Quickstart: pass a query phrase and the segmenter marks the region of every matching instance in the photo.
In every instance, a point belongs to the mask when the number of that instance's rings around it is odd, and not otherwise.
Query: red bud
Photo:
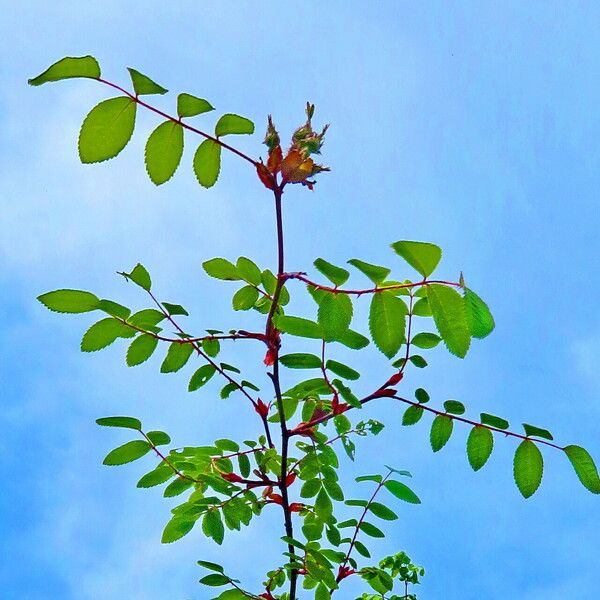
[[[273,349],[268,349],[263,362],[267,366],[271,366],[274,364],[276,357],[276,351]]]
[[[265,417],[268,415],[269,409],[268,405],[267,405],[259,398],[256,403],[255,408],[256,411],[260,416]]]
[[[291,486],[294,482],[296,478],[296,473],[292,472],[288,474],[285,480],[285,483],[287,487]]]
[[[388,387],[395,385],[400,382],[403,378],[403,373],[399,371],[390,377],[388,381],[382,386],[383,388]]]
[[[283,504],[283,499],[281,495],[276,493],[272,493],[267,496],[267,497],[270,501],[276,504],[281,505]]]
[[[291,503],[289,506],[290,513],[291,512],[299,512],[304,509],[304,504],[300,503]]]
[[[272,176],[268,168],[262,163],[258,163],[256,166],[257,173],[260,180],[266,188],[271,189],[271,190],[275,189],[275,184]]]
[[[221,473],[221,477],[227,481],[234,483],[239,483],[243,482],[243,478],[238,475],[234,473]]]

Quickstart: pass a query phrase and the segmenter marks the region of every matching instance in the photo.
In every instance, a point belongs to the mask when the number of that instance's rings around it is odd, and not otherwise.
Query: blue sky
[[[157,189],[147,180],[142,161],[144,136],[158,121],[141,112],[134,141],[115,161],[82,167],[76,153],[77,128],[87,111],[109,93],[94,83],[79,80],[30,89],[24,82],[63,55],[95,54],[106,77],[126,84],[128,65],[147,73],[174,93],[155,102],[171,111],[176,92],[184,91],[208,98],[221,112],[239,112],[257,121],[259,135],[238,141],[241,148],[258,155],[265,115],[272,112],[282,131],[300,123],[307,98],[317,104],[316,122],[332,122],[323,158],[332,168],[312,193],[298,188],[287,194],[285,211],[289,269],[306,269],[318,255],[339,263],[354,257],[389,266],[406,276],[388,244],[403,238],[436,242],[446,251],[440,272],[452,278],[460,269],[495,311],[497,330],[460,362],[440,349],[431,353],[431,367],[406,377],[406,390],[424,385],[438,403],[450,397],[464,401],[472,415],[485,411],[551,428],[559,443],[580,443],[599,458],[600,341],[597,191],[600,183],[600,40],[598,3],[530,2],[301,2],[105,2],[25,2],[4,11],[0,32],[2,64],[0,192],[4,200],[0,221],[0,379],[2,386],[0,463],[5,482],[0,499],[1,597],[13,600],[185,600],[211,597],[198,583],[197,559],[220,559],[248,582],[256,581],[281,549],[273,533],[280,523],[271,516],[216,548],[195,532],[176,544],[161,547],[158,540],[170,506],[157,491],[135,490],[135,482],[147,464],[108,470],[100,465],[105,452],[128,438],[94,426],[95,417],[128,413],[169,432],[177,444],[210,442],[217,428],[228,436],[251,436],[255,425],[238,400],[217,401],[215,386],[195,395],[186,393],[186,374],[158,376],[158,358],[135,370],[124,367],[123,348],[114,347],[92,356],[78,352],[80,335],[91,323],[89,316],[62,317],[44,310],[34,298],[50,288],[77,287],[141,307],[143,300],[114,273],[140,261],[148,267],[163,298],[189,307],[194,328],[252,326],[253,316],[234,314],[227,305],[228,286],[202,276],[200,262],[215,256],[249,255],[262,265],[274,265],[272,205],[244,163],[227,158],[218,186],[207,192],[196,184],[189,165],[195,141],[189,138],[183,166],[171,183]],[[428,570],[419,597],[425,600],[598,598],[600,502],[580,486],[563,456],[546,451],[546,473],[539,493],[524,502],[511,481],[513,442],[499,438],[490,465],[475,475],[467,464],[461,427],[439,456],[430,452],[426,423],[401,430],[399,407],[380,403],[369,414],[388,423],[384,434],[365,441],[348,476],[379,470],[384,462],[412,470],[422,506],[398,506],[401,516],[385,541],[374,545],[382,554],[403,548]],[[385,371],[381,355],[371,351],[360,365],[376,379]],[[297,311],[311,307],[298,287]],[[237,346],[226,356],[245,362]],[[239,553],[250,553],[251,565],[239,560]]]

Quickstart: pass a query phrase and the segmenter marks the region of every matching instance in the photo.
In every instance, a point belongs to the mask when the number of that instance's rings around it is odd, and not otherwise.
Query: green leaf
[[[350,388],[345,385],[342,381],[338,379],[334,379],[332,382],[335,387],[339,392],[343,399],[351,406],[355,408],[362,408],[362,405],[360,401],[352,392]]]
[[[470,332],[468,328],[464,303],[462,298],[453,288],[435,283],[427,286],[428,299],[436,326],[449,351],[459,357],[463,359],[469,349],[470,341]]]
[[[600,478],[593,459],[585,449],[579,446],[571,445],[564,448],[565,453],[570,461],[581,483],[591,492],[595,494],[600,494]]]
[[[179,371],[187,362],[193,351],[193,346],[189,343],[172,342],[169,347],[167,354],[161,365],[160,372],[163,373],[170,373]]]
[[[203,340],[202,344],[202,348],[205,353],[212,358],[216,357],[220,351],[220,343],[218,339],[212,339],[208,338]]]
[[[427,362],[422,356],[418,355],[413,355],[409,357],[409,360],[412,364],[418,368],[424,368],[426,367],[428,363]]]
[[[371,537],[378,538],[382,538],[386,536],[380,529],[368,522],[364,521],[360,523],[359,528],[365,533]]]
[[[81,313],[93,311],[98,307],[99,300],[94,294],[85,291],[66,289],[62,289],[40,295],[37,299],[47,308],[53,311],[63,313]]]
[[[128,68],[136,96],[140,95],[161,94],[165,94],[168,90],[159,85],[147,76],[132,68]]]
[[[158,339],[150,335],[142,334],[135,339],[128,348],[126,356],[126,362],[127,366],[135,366],[141,364],[147,360],[148,360],[155,350],[158,344]]]
[[[517,448],[514,459],[514,479],[522,495],[527,498],[534,494],[541,482],[543,474],[543,458],[541,453],[536,444],[529,440],[524,440]]]
[[[551,441],[554,439],[552,435],[548,430],[544,429],[531,425],[523,423],[523,427],[527,437],[536,437],[546,439]]]
[[[476,471],[484,466],[492,452],[494,442],[492,432],[486,427],[476,426],[472,428],[467,441],[467,455],[470,466]]]
[[[369,322],[369,327],[372,338],[375,344],[382,353],[390,359],[397,353],[405,338],[405,318],[408,312],[405,302],[390,292],[381,292],[373,295],[370,307]]]
[[[214,110],[214,108],[208,101],[186,93],[180,93],[177,98],[177,112],[179,117],[190,117]]]
[[[224,114],[218,121],[215,127],[215,136],[219,137],[230,134],[250,134],[254,133],[254,126],[253,122],[246,118],[233,114]]]
[[[233,296],[232,303],[234,310],[248,310],[252,308],[258,299],[259,293],[257,289],[251,285],[246,285],[238,290]]]
[[[137,488],[150,488],[164,483],[176,475],[171,468],[162,462],[157,467],[140,478],[136,485]]]
[[[370,279],[374,284],[379,285],[387,278],[391,271],[390,269],[365,262],[358,259],[352,259],[347,261],[347,262],[355,267]]]
[[[422,388],[417,388],[415,391],[415,397],[419,403],[423,404],[429,402],[430,398],[429,393],[428,395],[427,391]]]
[[[292,353],[280,357],[279,360],[285,366],[289,368],[301,369],[312,368],[321,368],[322,364],[321,359],[315,355],[307,353]]]
[[[348,329],[337,341],[347,347],[355,350],[359,350],[369,345],[369,341],[366,337],[359,333],[350,329]]]
[[[224,528],[219,511],[215,509],[211,509],[205,513],[202,523],[202,529],[205,535],[213,539],[219,545],[223,542],[224,536]]]
[[[502,418],[486,413],[481,413],[480,417],[481,423],[498,429],[505,430],[509,428],[509,422]]]
[[[118,155],[125,147],[131,138],[134,130],[136,113],[136,103],[130,97],[116,97],[102,102],[95,106],[86,117],[80,130],[78,146],[81,163],[92,163],[105,161]]]
[[[103,464],[109,466],[113,466],[125,464],[131,462],[140,458],[147,454],[151,449],[151,445],[145,440],[134,440],[123,445],[111,451],[104,459]]]
[[[369,505],[369,510],[376,516],[384,520],[392,521],[398,519],[398,515],[393,511],[386,506],[380,503],[376,502],[371,502]]]
[[[89,78],[98,79],[101,75],[100,67],[97,61],[94,57],[89,55],[81,57],[66,57],[58,61],[52,65],[41,74],[28,80],[28,84],[34,86],[38,86],[48,82],[52,82],[72,78]]]
[[[102,299],[97,303],[97,308],[110,315],[122,319],[127,319],[131,313],[130,309],[124,306],[110,300]]]
[[[96,423],[101,426],[111,427],[126,428],[141,431],[142,426],[141,421],[135,418],[123,416],[116,416],[112,417],[106,417],[97,419]]]
[[[329,359],[326,364],[326,368],[341,377],[351,380],[356,380],[360,378],[360,373],[348,366],[335,360]]]
[[[478,338],[484,338],[492,332],[495,326],[494,319],[486,303],[476,294],[468,288],[464,288],[464,300],[467,323],[472,336]]]
[[[171,441],[170,437],[165,432],[159,431],[149,431],[146,435],[150,441],[154,446],[165,445],[170,443]]]
[[[235,266],[229,261],[223,258],[214,258],[202,263],[203,268],[208,275],[215,278],[223,280],[239,280],[240,276]]]
[[[208,364],[200,367],[192,376],[189,383],[188,388],[189,392],[195,391],[204,385],[212,378],[216,371],[215,366]]]
[[[230,583],[230,579],[225,575],[216,573],[211,574],[207,575],[200,579],[200,583],[208,586],[215,587],[221,586]]]
[[[326,341],[333,341],[339,339],[348,329],[352,319],[353,311],[352,303],[348,295],[342,294],[327,293],[323,298],[319,306],[318,315],[318,321],[321,327],[323,338]]]
[[[197,563],[198,565],[207,569],[210,570],[221,573],[224,573],[224,568],[220,565],[216,563],[213,563],[208,561],[198,560]]]
[[[234,588],[235,589],[230,589],[225,591],[218,596],[215,600],[248,600],[249,596],[245,593],[239,590]]]
[[[212,187],[216,182],[219,176],[221,164],[221,146],[212,140],[207,139],[200,144],[194,156],[193,163],[194,172],[198,181],[203,187],[208,188]]]
[[[453,421],[450,417],[443,415],[437,415],[432,423],[430,435],[430,443],[434,453],[442,449],[448,441],[452,433],[453,427]]]
[[[348,280],[350,273],[346,270],[336,266],[321,258],[317,258],[313,263],[316,268],[336,286],[342,285]]]
[[[193,486],[194,482],[189,480],[190,479],[177,478],[168,485],[163,492],[163,496],[166,498],[171,497],[175,497],[181,494],[186,491]]]
[[[316,339],[321,339],[323,334],[320,325],[307,319],[293,316],[281,315],[276,318],[275,324],[278,330],[295,336]]]
[[[327,493],[324,488],[321,488],[315,500],[314,509],[318,517],[324,521],[328,520],[331,516],[333,512],[333,505]]]
[[[189,316],[189,314],[184,307],[178,304],[173,304],[166,302],[162,302],[162,306],[166,309],[170,316],[175,316],[180,315],[185,316]]]
[[[325,584],[321,582],[316,588],[315,593],[314,600],[331,600],[331,594],[329,590]]]
[[[358,553],[362,555],[364,557],[369,558],[371,557],[370,553],[364,544],[363,545],[360,541],[356,540],[355,543],[355,547]]]
[[[145,151],[145,163],[148,174],[152,182],[157,185],[161,185],[167,181],[172,177],[180,163],[184,147],[184,134],[183,129],[179,123],[167,121],[157,127],[151,134],[146,144]]]
[[[182,517],[178,515],[174,515],[170,520],[163,531],[161,542],[165,544],[173,542],[183,537],[192,530],[195,524],[195,520],[193,519]]]
[[[85,332],[81,342],[81,350],[85,352],[93,352],[104,348],[111,344],[120,337],[133,337],[136,333],[135,331],[114,318],[110,317],[97,322]]]
[[[446,412],[457,415],[461,415],[465,413],[465,408],[464,404],[456,400],[448,400],[444,402],[444,407]]]
[[[431,309],[427,298],[423,297],[418,300],[414,304],[412,309],[412,313],[414,316],[427,317],[431,317],[432,315]]]
[[[420,421],[423,415],[424,411],[423,407],[417,406],[409,406],[404,413],[402,421],[402,425],[407,426],[413,425]]]
[[[389,480],[384,483],[385,488],[396,497],[401,500],[411,503],[416,504],[420,504],[421,502],[417,495],[407,486],[399,481],[393,480]]]
[[[127,279],[132,281],[139,286],[149,292],[151,288],[151,279],[149,274],[145,267],[139,263],[138,263],[130,273],[120,273]]]
[[[155,309],[143,309],[133,314],[130,318],[127,319],[128,323],[144,329],[151,330],[156,327],[156,325],[166,318],[165,317],[164,313]]]
[[[438,335],[431,333],[424,332],[416,334],[412,339],[411,344],[423,349],[428,349],[433,348],[438,345],[441,339]]]
[[[440,248],[434,244],[414,241],[399,241],[391,245],[395,252],[403,258],[416,270],[426,279],[436,268],[441,258],[442,252]]]
[[[251,260],[243,256],[238,258],[236,264],[237,270],[242,279],[252,285],[257,286],[261,285],[262,279],[261,272],[258,266]]]

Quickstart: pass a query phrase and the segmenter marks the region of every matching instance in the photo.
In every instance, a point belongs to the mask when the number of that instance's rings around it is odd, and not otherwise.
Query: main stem
[[[279,371],[279,350],[276,333],[273,323],[273,318],[277,309],[282,287],[285,281],[283,224],[282,211],[282,190],[280,187],[274,190],[276,218],[278,258],[277,279],[276,289],[273,295],[272,306],[267,318],[266,333],[267,338],[272,341],[272,350],[275,352],[272,377],[280,423],[282,444],[281,453],[281,470],[279,486],[281,492],[286,536],[290,538],[294,538],[292,516],[289,504],[288,487],[286,482],[287,472],[288,453],[290,433],[287,427],[282,400]],[[296,600],[297,579],[298,575],[296,570],[292,570],[290,576],[290,583],[289,600]],[[294,555],[294,546],[288,543],[288,551]]]

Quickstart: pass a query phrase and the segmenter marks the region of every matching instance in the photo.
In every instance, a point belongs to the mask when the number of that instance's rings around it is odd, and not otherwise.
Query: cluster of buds
[[[345,578],[356,573],[357,572],[353,569],[347,566],[342,566],[340,565],[338,572],[338,574],[336,580],[338,583]]]
[[[292,136],[292,142],[287,153],[284,158],[280,142],[280,137],[273,123],[271,116],[268,117],[268,126],[264,142],[269,150],[267,164],[259,163],[257,167],[258,175],[264,185],[271,190],[289,183],[299,183],[306,186],[312,190],[315,183],[311,178],[321,172],[330,170],[328,167],[315,163],[311,156],[320,152],[328,125],[324,126],[320,133],[313,131],[312,120],[315,108],[314,104],[307,103],[306,110],[307,120],[303,125],[296,129]],[[281,174],[281,182],[279,185],[277,177]]]

